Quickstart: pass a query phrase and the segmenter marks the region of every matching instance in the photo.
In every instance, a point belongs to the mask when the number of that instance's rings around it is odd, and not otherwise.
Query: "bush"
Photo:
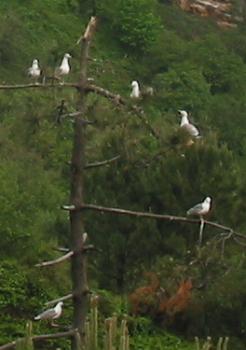
[[[157,39],[161,29],[161,24],[159,18],[154,14],[156,2],[155,0],[117,0],[113,6],[105,1],[100,6],[100,13],[111,21],[111,25],[118,35],[120,42],[130,49],[133,49],[138,52],[148,51]]]

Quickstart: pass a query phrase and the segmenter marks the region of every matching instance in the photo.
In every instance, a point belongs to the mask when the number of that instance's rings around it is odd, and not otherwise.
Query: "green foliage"
[[[205,79],[200,68],[199,68],[194,65],[182,63],[173,66],[165,73],[157,74],[153,82],[159,98],[162,98],[164,102],[162,108],[166,110],[170,110],[176,111],[179,109],[201,112],[201,110],[206,109],[206,106],[209,102],[211,97],[210,92],[210,84]]]
[[[155,13],[156,0],[116,0],[113,5],[106,0],[99,5],[102,15],[106,16],[112,23],[112,28],[116,31],[120,41],[123,44],[127,47],[138,52],[147,52],[153,44],[157,41],[161,28],[161,24],[160,20]]]
[[[132,334],[130,341],[131,349],[147,350],[151,349],[155,349],[162,350],[162,349],[169,350],[175,349],[180,350],[194,350],[196,346],[180,338],[170,334],[168,332],[164,332],[153,327],[153,324],[147,319],[142,317],[142,318],[139,317],[135,319],[130,319],[129,324],[130,333]]]

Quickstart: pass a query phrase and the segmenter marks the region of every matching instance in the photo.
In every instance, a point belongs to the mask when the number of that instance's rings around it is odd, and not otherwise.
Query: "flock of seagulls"
[[[189,120],[187,111],[183,110],[177,110],[181,117],[180,128],[180,129],[185,131],[186,134],[191,138],[187,146],[192,144],[194,143],[192,139],[197,139],[201,137],[198,128],[192,124]],[[190,216],[192,215],[197,216],[201,219],[203,219],[203,216],[207,215],[211,208],[211,197],[206,197],[203,202],[200,203],[191,208],[187,211],[187,215]],[[134,80],[131,84],[132,90],[130,94],[130,98],[135,99],[140,99],[142,96],[140,89],[140,85],[139,85],[138,81]],[[151,95],[153,95],[153,90],[151,87],[152,91]]]
[[[56,67],[54,74],[54,76],[56,79],[60,79],[65,76],[68,75],[71,69],[69,62],[69,58],[70,60],[72,57],[69,53],[65,53],[64,57],[63,58],[59,67]],[[32,62],[32,65],[29,69],[28,67],[27,73],[29,77],[30,78],[37,84],[42,72],[41,68],[40,68],[38,59],[34,59]]]
[[[202,221],[204,216],[208,214],[211,209],[211,197],[206,197],[202,202],[197,204],[191,208],[186,212],[187,216],[198,216]],[[57,319],[62,315],[62,310],[63,302],[61,301],[53,308],[48,309],[44,311],[40,314],[35,317],[34,316],[34,320],[47,320],[51,321],[51,325],[56,326],[53,322],[53,320]],[[188,113],[184,110],[178,110],[181,118],[180,128],[186,131],[188,135],[194,138],[200,137],[199,131],[194,125],[190,123],[188,117]],[[55,69],[55,77],[59,79],[60,78],[69,74],[70,70],[69,60],[72,56],[70,54],[66,53],[63,58],[60,66]],[[33,79],[36,83],[41,74],[41,69],[40,69],[38,60],[34,59],[31,66],[28,70],[28,76]],[[135,99],[140,99],[142,96],[139,85],[138,81],[134,80],[131,84],[132,90],[130,94],[130,98]],[[153,88],[149,87],[148,95],[153,95]],[[84,243],[87,239],[87,233],[84,233],[82,239]]]

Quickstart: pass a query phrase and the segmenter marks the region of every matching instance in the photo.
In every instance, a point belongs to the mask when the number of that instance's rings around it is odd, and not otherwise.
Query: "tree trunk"
[[[73,308],[74,312],[73,317],[73,328],[77,328],[82,339],[83,336],[87,304],[87,296],[88,286],[87,281],[86,256],[82,252],[82,248],[83,244],[82,239],[82,235],[84,231],[84,227],[83,212],[75,211],[70,213],[71,235],[71,250],[76,252],[72,257],[71,266],[71,270],[73,290]],[[84,156],[85,140],[85,126],[80,118],[76,118],[74,126],[74,141],[72,158],[71,169],[71,204],[77,205],[82,202],[83,204],[83,170],[85,162]],[[72,345],[72,350],[78,350],[78,346],[75,338]]]
[[[81,203],[84,203],[84,170],[86,162],[85,160],[86,124],[85,120],[86,108],[86,93],[85,89],[87,81],[87,72],[88,54],[90,45],[90,41],[96,24],[96,18],[92,17],[85,31],[84,35],[80,38],[81,47],[80,73],[77,110],[80,112],[74,121],[74,137],[71,166],[71,192],[70,203],[76,207],[79,207]],[[77,210],[70,212],[71,238],[71,250],[75,252],[72,258],[71,265],[71,269],[73,292],[73,328],[78,329],[78,336],[73,338],[72,343],[72,350],[81,350],[80,340],[83,342],[84,334],[84,328],[87,310],[88,286],[87,277],[86,256],[83,252],[83,244],[82,235],[84,232],[84,216],[83,211]]]

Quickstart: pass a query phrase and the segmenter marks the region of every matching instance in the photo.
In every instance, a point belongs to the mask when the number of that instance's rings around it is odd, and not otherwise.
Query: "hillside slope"
[[[119,154],[121,159],[110,166],[89,170],[86,175],[86,194],[87,202],[136,210],[184,216],[187,209],[209,194],[213,199],[213,209],[209,219],[222,223],[242,232],[246,232],[245,211],[245,157],[246,53],[244,26],[229,32],[221,32],[214,23],[188,14],[175,7],[152,0],[119,1],[103,0],[96,3],[99,25],[92,47],[89,73],[96,83],[130,100],[131,80],[139,80],[141,88],[152,86],[155,94],[138,102],[152,127],[159,133],[160,139],[156,140],[136,116],[98,96],[88,96],[88,117],[97,122],[87,130],[87,161],[91,162],[110,158]],[[26,319],[31,319],[43,306],[46,301],[68,293],[70,289],[68,266],[61,266],[56,270],[36,271],[33,264],[55,257],[54,246],[69,246],[68,232],[69,226],[68,217],[58,208],[69,200],[69,170],[73,123],[70,119],[57,124],[57,109],[63,98],[69,111],[75,111],[76,92],[64,89],[48,90],[36,89],[0,92],[0,150],[1,154],[0,177],[2,186],[0,206],[0,275],[1,279],[0,308],[0,344],[22,335]],[[205,243],[201,255],[196,251],[197,227],[162,222],[146,221],[88,213],[86,219],[90,239],[101,249],[103,253],[92,257],[89,269],[91,287],[96,290],[101,288],[126,295],[143,284],[143,272],[152,271],[159,276],[161,285],[173,296],[180,281],[191,277],[200,288],[193,289],[191,306],[170,319],[151,311],[143,316],[151,317],[155,326],[168,329],[186,338],[229,335],[235,349],[243,349],[245,322],[245,280],[242,276],[245,266],[243,247],[228,239],[223,257],[220,245],[213,244],[213,239],[219,232],[206,227]],[[94,1],[58,0],[30,1],[2,0],[0,6],[0,84],[11,84],[29,82],[25,72],[34,58],[38,58],[47,76],[51,76],[66,51],[72,55],[72,71],[67,81],[77,80],[80,51],[77,42],[93,10]],[[202,138],[190,148],[186,146],[179,129],[180,119],[176,111],[181,109],[188,110],[192,121],[201,131]],[[70,318],[69,305],[61,322],[68,326]],[[47,325],[36,325],[35,333],[47,331]],[[148,329],[153,336],[156,332],[152,322]],[[126,310],[120,301],[117,306],[120,311]],[[101,311],[107,315],[107,304]]]

